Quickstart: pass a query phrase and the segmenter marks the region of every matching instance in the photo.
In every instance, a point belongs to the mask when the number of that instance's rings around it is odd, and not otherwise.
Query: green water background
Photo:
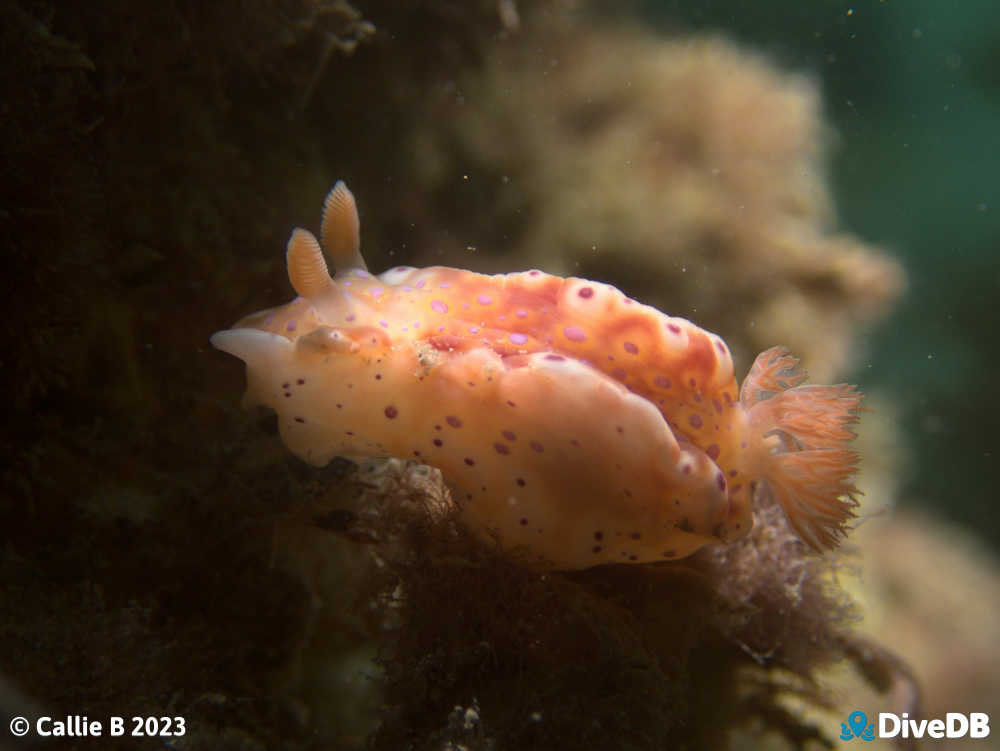
[[[1000,194],[1000,17],[994,2],[928,0],[844,2],[646,0],[639,7],[648,24],[670,31],[718,31],[767,53],[783,67],[813,74],[821,84],[827,117],[839,133],[830,168],[840,218],[845,228],[889,250],[904,263],[910,280],[907,293],[890,317],[864,336],[859,369],[849,376],[868,390],[888,392],[897,404],[905,457],[899,504],[926,507],[979,533],[1000,546],[1000,514],[993,491],[1000,462],[1000,400],[996,386],[1000,370]]]

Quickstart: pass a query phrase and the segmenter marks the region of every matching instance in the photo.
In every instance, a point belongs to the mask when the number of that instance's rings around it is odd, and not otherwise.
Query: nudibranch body
[[[610,285],[533,271],[491,276],[445,267],[395,268],[377,276],[369,274],[359,251],[359,224],[353,196],[340,181],[326,199],[321,236],[338,272],[331,279],[318,240],[306,230],[295,229],[286,250],[289,276],[298,297],[286,305],[252,315],[212,337],[213,345],[246,361],[248,378],[247,405],[263,404],[277,411],[282,439],[296,455],[320,467],[334,457],[408,457],[441,469],[468,527],[508,548],[520,548],[536,566],[575,570],[605,563],[662,561],[683,557],[712,542],[735,540],[750,532],[753,495],[768,492],[781,504],[794,528],[813,548],[833,547],[842,535],[858,492],[852,481],[858,456],[848,448],[862,397],[852,386],[805,386],[795,358],[779,347],[761,354],[739,390],[728,348],[718,336],[634,301]]]

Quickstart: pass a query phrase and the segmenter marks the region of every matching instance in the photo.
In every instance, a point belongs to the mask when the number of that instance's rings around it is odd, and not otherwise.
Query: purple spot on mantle
[[[492,298],[486,295],[479,295],[477,298],[477,302],[481,305],[490,305],[492,302]]]
[[[291,332],[295,331],[296,329],[296,325],[297,325],[295,320],[291,320],[293,321],[289,321],[286,325],[286,331]]]
[[[520,309],[515,312],[516,317],[520,318],[521,319],[526,318],[528,314],[527,311],[523,310],[524,309]]]
[[[494,445],[495,450],[500,454],[506,455],[510,453],[509,448],[507,445],[500,442],[495,442]]]
[[[663,389],[667,389],[671,388],[671,381],[668,377],[662,376],[657,376],[653,382],[656,387]]]
[[[424,287],[426,283],[426,279],[421,279],[416,282],[415,282],[414,286],[416,289],[420,289]]]
[[[706,453],[713,461],[717,459],[720,453],[720,447],[716,444],[712,444],[705,449]]]
[[[547,354],[544,359],[550,361],[555,361],[560,362],[566,360],[566,358],[560,355],[552,354]]]
[[[384,288],[377,286],[370,287],[369,294],[376,300],[381,297],[384,293]]]
[[[578,296],[585,299],[589,299],[593,296],[594,292],[593,288],[589,287],[582,287],[578,292]]]
[[[718,472],[716,476],[716,481],[717,485],[721,491],[725,491],[726,487],[726,481],[722,473]]]
[[[692,428],[699,429],[703,426],[703,421],[701,416],[697,414],[692,414],[689,418],[689,423]]]
[[[586,333],[581,328],[574,326],[567,326],[562,330],[567,339],[574,342],[584,342],[587,338]]]
[[[454,428],[460,428],[462,425],[462,421],[456,416],[451,415],[446,417],[446,421],[448,425]]]
[[[392,405],[390,405],[385,408],[384,413],[387,418],[392,419],[396,418],[398,414],[398,411],[396,407]]]
[[[681,332],[681,327],[677,325],[672,323],[668,323],[667,326],[668,329],[671,333],[679,335]]]
[[[637,345],[630,341],[623,342],[623,347],[626,352],[633,355],[638,355],[639,349]]]
[[[526,344],[528,340],[528,336],[522,333],[512,333],[509,337],[509,341],[513,344],[518,346]]]
[[[449,309],[446,303],[440,300],[435,299],[431,303],[431,309],[435,312],[442,314],[447,313]]]

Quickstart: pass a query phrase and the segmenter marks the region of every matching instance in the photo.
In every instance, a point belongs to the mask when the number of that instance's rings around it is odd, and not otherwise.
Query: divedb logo
[[[872,741],[875,737],[884,738],[962,738],[967,736],[973,739],[988,738],[990,731],[988,714],[975,712],[967,714],[959,713],[947,713],[944,719],[911,719],[907,712],[900,715],[892,713],[879,713],[876,732],[876,723],[869,723],[866,714],[856,709],[849,715],[846,723],[841,723],[841,740],[848,741],[856,738],[866,741]]]

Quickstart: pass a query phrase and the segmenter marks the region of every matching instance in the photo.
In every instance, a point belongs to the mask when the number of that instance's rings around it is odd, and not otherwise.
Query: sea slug
[[[816,550],[834,547],[843,536],[859,492],[853,482],[859,456],[849,447],[863,396],[852,385],[808,386],[795,358],[780,346],[761,353],[739,389],[728,347],[722,339],[688,321],[638,303],[610,285],[577,278],[558,278],[537,270],[490,276],[450,267],[394,268],[376,276],[369,273],[360,252],[358,215],[352,193],[339,181],[326,199],[320,237],[337,271],[331,278],[319,241],[307,230],[294,229],[286,253],[289,278],[298,296],[291,303],[248,316],[210,338],[214,346],[245,360],[248,382],[245,405],[263,404],[277,411],[283,441],[300,458],[321,467],[334,457],[406,457],[441,469],[469,528],[509,549],[520,549],[534,566],[574,570],[607,563],[664,561],[684,557],[707,544],[734,541],[750,532],[754,499],[765,493],[777,500],[800,537]]]

